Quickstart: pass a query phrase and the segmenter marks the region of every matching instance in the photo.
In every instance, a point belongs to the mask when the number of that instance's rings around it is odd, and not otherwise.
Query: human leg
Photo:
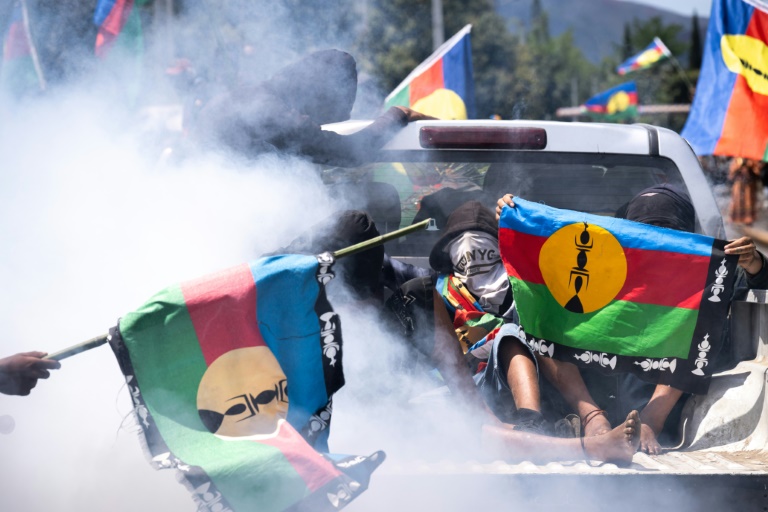
[[[498,341],[499,345],[498,351],[499,363],[513,397],[517,409],[528,409],[541,413],[541,405],[537,366],[529,349],[514,337],[505,337]]]
[[[622,424],[604,434],[581,439],[571,438],[557,438],[513,430],[495,425],[484,425],[483,430],[483,439],[485,450],[493,456],[512,461],[530,461],[538,463],[544,463],[556,460],[576,460],[587,458],[591,460],[621,463],[629,463],[637,449],[640,441],[639,414],[633,410]]]
[[[582,378],[577,366],[571,363],[559,361],[548,357],[538,357],[537,359],[542,375],[562,394],[566,401],[581,418],[583,435],[587,437],[604,434],[611,431],[611,425],[607,418],[590,394]]]

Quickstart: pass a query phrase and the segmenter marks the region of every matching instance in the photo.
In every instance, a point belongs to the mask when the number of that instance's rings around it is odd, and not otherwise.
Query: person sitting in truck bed
[[[497,417],[506,423],[515,424],[518,429],[549,435],[551,428],[542,415],[536,362],[530,348],[518,338],[519,327],[511,321],[513,310],[512,292],[508,277],[500,258],[498,246],[498,227],[492,211],[478,201],[467,201],[450,214],[444,226],[442,235],[430,252],[430,266],[440,274],[434,285],[451,317],[462,351],[476,367],[482,360],[484,368],[477,376],[479,388],[486,402]]]
[[[577,460],[583,458],[621,463],[629,462],[639,443],[639,417],[637,411],[630,412],[623,423],[604,435],[578,439],[556,438],[519,430],[515,430],[515,426],[500,421],[485,404],[463,357],[452,322],[440,296],[434,287],[433,273],[395,260],[389,260],[394,268],[387,269],[383,247],[379,246],[340,259],[334,267],[353,299],[381,306],[387,313],[384,318],[388,329],[395,331],[400,325],[407,342],[432,362],[442,375],[458,407],[467,411],[467,417],[480,427],[479,438],[490,456],[519,461],[549,462],[555,460]],[[361,211],[345,211],[323,221],[298,238],[281,252],[317,253],[337,250],[378,236],[378,230],[369,215]],[[332,302],[340,297],[339,290],[328,286],[328,294]],[[416,276],[401,287],[396,285],[407,275]]]
[[[548,358],[539,358],[538,363],[542,373],[562,395],[571,408],[580,415],[584,436],[598,435],[611,430],[611,422],[621,418],[622,411],[641,409],[640,450],[650,454],[660,454],[661,448],[658,439],[666,424],[669,429],[674,429],[682,406],[683,391],[664,385],[655,385],[645,382],[629,373],[610,377],[587,370],[581,370],[573,364]],[[695,211],[687,193],[675,185],[665,184],[648,188],[640,192],[617,212],[616,216],[661,227],[693,232],[695,228]],[[765,256],[757,250],[753,241],[748,237],[742,237],[725,245],[725,253],[739,255],[736,281],[732,301],[743,297],[749,288],[768,288],[768,269]],[[514,206],[513,195],[507,194],[498,200],[496,212],[498,218],[504,205]],[[607,411],[601,408],[593,396],[598,393],[605,395],[605,402],[609,400],[615,404]]]

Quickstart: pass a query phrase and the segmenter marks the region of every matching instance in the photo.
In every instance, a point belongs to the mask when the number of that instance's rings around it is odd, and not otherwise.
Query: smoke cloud
[[[0,284],[2,356],[33,350],[57,351],[105,332],[122,316],[168,285],[249,260],[282,247],[316,221],[345,206],[345,198],[328,198],[315,166],[301,159],[269,155],[248,163],[216,152],[191,158],[176,157],[180,145],[179,105],[194,109],[195,97],[205,98],[236,82],[261,80],[313,47],[303,44],[314,36],[301,31],[300,23],[279,25],[275,20],[290,20],[291,10],[282,2],[260,7],[257,17],[250,2],[226,3],[218,11],[206,2],[188,6],[172,20],[173,51],[164,45],[162,25],[146,31],[145,63],[139,69],[130,55],[104,64],[95,61],[79,37],[62,58],[82,63],[78,69],[49,75],[49,92],[24,98],[0,96],[0,240]],[[140,445],[128,391],[111,350],[103,346],[67,359],[27,397],[0,396],[0,509],[21,512],[103,510],[195,510],[189,491],[177,483],[174,471],[155,471],[148,463]],[[347,386],[337,400],[331,441],[332,451],[366,454],[385,448],[391,460],[412,455],[425,437],[403,436],[412,422],[404,405],[409,397],[435,385],[427,379],[410,381],[393,376],[409,354],[377,325],[377,309],[349,306],[341,312],[348,346]],[[43,10],[47,2],[38,2],[33,25],[56,31],[58,12]],[[180,79],[163,71],[178,58],[187,59],[195,71]],[[339,43],[339,33],[316,34],[312,45],[320,49]],[[212,15],[219,23],[212,38],[194,36],[199,26],[213,31]],[[360,95],[357,102],[370,110],[372,99]],[[39,51],[44,60],[54,46],[44,44]]]

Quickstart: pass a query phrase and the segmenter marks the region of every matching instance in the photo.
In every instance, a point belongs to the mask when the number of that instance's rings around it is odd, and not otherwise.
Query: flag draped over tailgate
[[[232,511],[331,510],[341,508],[367,487],[370,474],[384,459],[383,453],[337,461],[325,456],[331,416],[331,397],[343,384],[341,325],[325,296],[324,285],[332,276],[333,258],[328,254],[317,257],[292,255],[269,257],[163,290],[138,309],[124,316],[109,339],[130,389],[151,460],[157,467],[176,467],[202,510]]]
[[[703,393],[708,389],[712,360],[720,350],[738,257],[724,255],[725,242],[702,235],[672,230],[624,220],[559,209],[515,198],[516,208],[504,208],[500,221],[499,240],[501,255],[510,278],[521,324],[527,336],[527,342],[540,354],[605,371],[631,372],[648,381],[667,384],[688,392]]]

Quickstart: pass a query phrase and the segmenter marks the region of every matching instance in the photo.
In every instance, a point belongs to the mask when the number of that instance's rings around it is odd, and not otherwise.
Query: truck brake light
[[[421,147],[427,149],[515,149],[542,150],[546,148],[547,142],[547,135],[545,129],[532,127],[421,127],[419,137]]]

